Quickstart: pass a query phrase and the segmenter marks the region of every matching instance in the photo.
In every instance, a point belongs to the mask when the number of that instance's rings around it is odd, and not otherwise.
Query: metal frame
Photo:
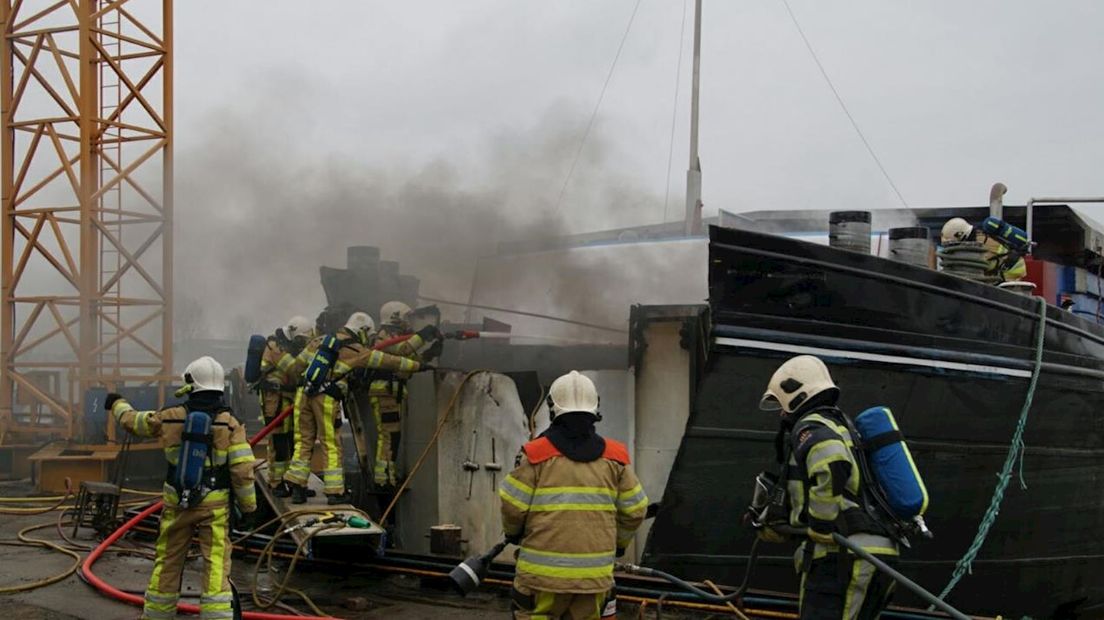
[[[0,4],[0,95],[3,130],[0,187],[2,194],[2,315],[0,319],[0,443],[8,436],[80,435],[84,395],[91,387],[156,382],[170,375],[172,346],[172,40],[172,0],[3,0]],[[36,387],[27,374],[52,370],[67,387],[51,393]],[[48,416],[22,411],[31,401]]]
[[[1104,197],[1084,197],[1052,198],[1042,197],[1040,198],[1030,198],[1026,204],[1026,232],[1029,239],[1032,239],[1034,224],[1034,206],[1041,204],[1074,204],[1097,203],[1104,203]],[[1099,252],[1101,248],[1091,248]]]

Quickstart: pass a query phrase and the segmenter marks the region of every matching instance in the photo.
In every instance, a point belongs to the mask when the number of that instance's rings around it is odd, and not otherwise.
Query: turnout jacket
[[[275,336],[271,336],[267,339],[265,351],[262,355],[260,370],[262,374],[261,384],[262,388],[275,389],[286,392],[294,392],[298,379],[298,375],[292,372],[296,362],[296,356],[281,346]]]
[[[796,423],[790,437],[791,446],[787,469],[787,490],[790,503],[790,525],[830,536],[833,531],[843,534],[872,553],[886,555],[898,555],[896,543],[885,535],[883,529],[866,513],[861,504],[861,472],[852,452],[853,442],[849,430],[839,417],[842,413],[833,408],[821,408],[805,415]],[[811,560],[839,551],[839,545],[815,543]]]
[[[408,372],[391,372],[373,378],[369,384],[369,396],[390,398],[400,401],[404,400],[406,391],[405,380],[410,377]],[[412,360],[419,364],[423,362],[422,355],[435,341],[428,341],[415,332],[409,339],[385,348],[384,352]],[[381,327],[376,336],[375,342],[380,342],[409,333],[396,326],[386,325]]]
[[[254,482],[254,456],[243,426],[234,417],[227,408],[212,415],[212,431],[213,439],[209,454],[212,467],[224,466],[229,468],[230,488],[212,490],[202,500],[200,507],[216,507],[228,505],[232,492],[242,513],[253,512],[257,506]],[[185,419],[189,409],[185,406],[176,406],[154,411],[137,411],[124,399],[120,399],[112,406],[112,415],[128,431],[139,436],[159,439],[167,462],[174,467],[177,463]],[[176,507],[179,503],[177,492],[167,481],[163,488],[163,499],[166,505]]]
[[[348,376],[354,369],[361,368],[389,370],[407,372],[414,372],[420,369],[421,365],[418,361],[382,351],[377,351],[361,344],[349,330],[342,328],[336,335],[339,349],[338,358],[333,367],[328,380],[336,386],[343,395],[348,393]],[[313,339],[295,359],[295,364],[288,369],[297,377],[301,376],[310,364],[322,343],[324,336],[320,336]]]
[[[617,553],[630,543],[635,532],[644,519],[649,500],[630,465],[628,450],[619,442],[607,439],[603,456],[591,462],[576,462],[566,457],[545,437],[526,443],[518,457],[517,466],[504,480],[499,490],[504,531],[507,537],[520,538],[515,584],[539,591],[561,593],[604,593],[613,587],[613,566]]]

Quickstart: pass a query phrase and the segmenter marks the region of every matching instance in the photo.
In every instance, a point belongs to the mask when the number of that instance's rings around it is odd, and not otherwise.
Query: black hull
[[[818,353],[828,363],[843,392],[841,406],[852,414],[877,403],[891,406],[907,438],[932,495],[927,520],[936,538],[902,554],[903,572],[937,593],[948,583],[956,562],[969,547],[990,500],[1027,392],[1038,307],[1034,300],[923,269],[772,236],[716,229],[711,232],[711,306],[714,322],[708,361],[694,390],[688,426],[643,558],[647,564],[696,578],[740,582],[753,535],[739,524],[756,472],[773,468],[776,418],[756,409],[768,377],[783,359],[800,352]],[[1084,617],[1104,617],[1104,339],[1100,327],[1050,307],[1043,370],[1027,424],[1023,470],[1026,491],[1014,475],[996,521],[973,567],[948,599],[968,612],[1049,617],[1073,607]],[[787,547],[767,547],[751,583],[754,588],[793,592],[797,583]],[[920,602],[901,593],[895,602],[916,605]]]

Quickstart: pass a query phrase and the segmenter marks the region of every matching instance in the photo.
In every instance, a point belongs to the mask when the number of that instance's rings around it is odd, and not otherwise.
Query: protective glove
[[[831,532],[819,532],[811,528],[807,528],[807,535],[813,542],[826,545],[834,545],[835,543]]]
[[[771,543],[783,543],[787,541],[787,536],[770,527],[763,527],[758,529],[756,533],[758,538],[764,542]]]
[[[623,557],[626,551],[626,549],[622,547],[617,547],[615,553],[615,558],[619,558]]]
[[[236,521],[236,528],[238,531],[245,532],[249,531],[255,528],[257,524],[256,515],[255,511],[251,512],[239,512]]]
[[[517,533],[519,534],[509,535],[505,536],[506,542],[516,545],[520,545],[522,538],[522,533]]]
[[[106,411],[110,413],[113,409],[115,403],[123,398],[123,396],[117,393],[108,393],[104,402],[104,406]]]
[[[428,324],[416,332],[417,335],[421,337],[424,342],[428,342],[439,339],[441,337],[441,333],[437,326],[432,324]]]
[[[426,360],[433,360],[439,357],[443,351],[443,339],[438,339],[433,342],[433,344],[422,353],[422,358]]]

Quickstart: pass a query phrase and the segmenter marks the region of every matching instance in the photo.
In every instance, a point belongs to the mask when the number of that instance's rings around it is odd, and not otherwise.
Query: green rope
[[[1025,401],[1013,436],[1008,454],[998,478],[998,482],[989,506],[971,546],[957,564],[951,580],[938,597],[943,601],[965,574],[972,573],[972,563],[977,556],[989,532],[999,513],[1004,494],[1011,479],[1014,466],[1019,463],[1019,478],[1022,490],[1027,488],[1023,475],[1023,453],[1025,445],[1023,438],[1029,411],[1033,400],[1040,373],[1044,343],[1047,304],[1044,299],[1039,297],[1039,317],[1038,332],[1036,337],[1034,363],[1030,382]]]

